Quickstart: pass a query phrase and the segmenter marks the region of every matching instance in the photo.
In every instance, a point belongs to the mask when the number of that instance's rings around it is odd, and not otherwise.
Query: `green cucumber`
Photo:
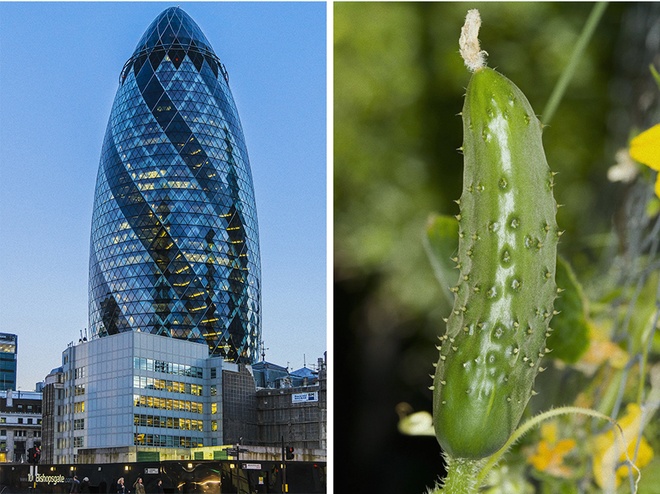
[[[487,67],[479,67],[474,71],[468,86],[462,113],[464,136],[464,183],[459,205],[459,247],[455,260],[459,269],[459,283],[451,289],[455,295],[453,309],[447,321],[447,331],[441,338],[440,354],[434,378],[433,416],[436,435],[443,451],[453,458],[479,459],[490,455],[502,447],[515,429],[533,392],[532,388],[543,356],[548,350],[545,345],[557,290],[555,280],[557,245],[560,234],[556,221],[557,206],[553,196],[553,175],[548,166],[542,144],[542,126],[521,90],[506,77]]]

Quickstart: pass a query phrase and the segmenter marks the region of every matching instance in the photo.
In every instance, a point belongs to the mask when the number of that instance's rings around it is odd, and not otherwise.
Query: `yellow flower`
[[[622,479],[628,476],[630,469],[626,464],[615,469],[616,465],[625,462],[629,459],[634,460],[636,467],[640,469],[649,463],[653,457],[653,451],[647,441],[642,437],[638,447],[638,439],[641,434],[641,408],[635,402],[626,406],[626,415],[617,421],[623,432],[623,444],[620,429],[615,428],[597,436],[594,440],[593,446],[594,452],[593,466],[596,483],[602,488],[608,487],[612,491],[614,486],[618,487]],[[626,446],[626,452],[622,452],[624,442]]]
[[[563,463],[564,458],[569,452],[575,448],[576,444],[575,440],[571,439],[567,439],[557,440],[557,422],[550,422],[544,424],[541,428],[541,440],[535,452],[526,460],[538,470],[554,476],[566,478],[571,476],[572,470]]]
[[[631,140],[630,147],[630,154],[633,159],[657,171],[660,171],[660,124],[658,124],[643,132]],[[655,193],[660,198],[660,174],[658,174],[655,186]]]

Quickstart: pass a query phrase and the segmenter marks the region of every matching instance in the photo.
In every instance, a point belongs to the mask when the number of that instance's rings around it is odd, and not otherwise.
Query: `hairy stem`
[[[530,430],[544,421],[557,416],[569,414],[581,414],[608,421],[616,426],[621,431],[620,426],[610,417],[594,410],[577,407],[567,406],[550,410],[540,414],[528,420],[515,431],[506,443],[501,449],[491,456],[477,475],[477,481],[479,486],[484,480],[489,472],[514,443]]]
[[[479,484],[477,480],[477,475],[483,465],[483,460],[474,460],[459,458],[452,458],[445,454],[447,473],[442,490],[434,492],[445,494],[478,494]]]

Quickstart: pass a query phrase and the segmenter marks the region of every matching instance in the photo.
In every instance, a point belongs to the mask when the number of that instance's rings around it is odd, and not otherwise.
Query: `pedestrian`
[[[77,477],[78,476],[74,475],[70,492],[72,494],[76,493],[74,494],[80,493],[80,482]]]
[[[141,476],[140,478],[139,476],[133,486],[135,489],[135,494],[146,494],[144,485],[143,485]]]
[[[89,478],[85,476],[80,484],[80,493],[88,493],[90,492],[89,483]]]
[[[157,484],[157,494],[164,494],[164,490],[163,483],[161,479],[158,479]]]
[[[122,477],[120,477],[117,482],[117,488],[116,490],[117,494],[127,494],[127,491],[124,482],[124,478]]]

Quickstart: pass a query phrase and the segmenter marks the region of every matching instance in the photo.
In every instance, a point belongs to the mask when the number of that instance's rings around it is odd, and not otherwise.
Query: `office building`
[[[18,341],[18,336],[14,334],[4,333],[0,333],[0,390],[9,390],[16,389],[17,377],[17,363]]]
[[[44,441],[44,454],[55,463],[98,463],[180,459],[187,456],[190,448],[222,444],[222,358],[209,356],[207,345],[140,332],[126,332],[69,346],[62,354],[62,367],[55,372],[54,384],[62,381],[61,391],[52,393],[54,414],[53,436]]]
[[[175,7],[163,11],[145,32],[120,74],[119,85],[106,131],[98,173],[93,211],[90,254],[89,314],[92,339],[128,332],[141,332],[208,345],[208,352],[231,362],[251,364],[258,359],[261,338],[260,259],[256,209],[250,166],[242,128],[229,86],[228,73],[199,27],[182,9]]]

